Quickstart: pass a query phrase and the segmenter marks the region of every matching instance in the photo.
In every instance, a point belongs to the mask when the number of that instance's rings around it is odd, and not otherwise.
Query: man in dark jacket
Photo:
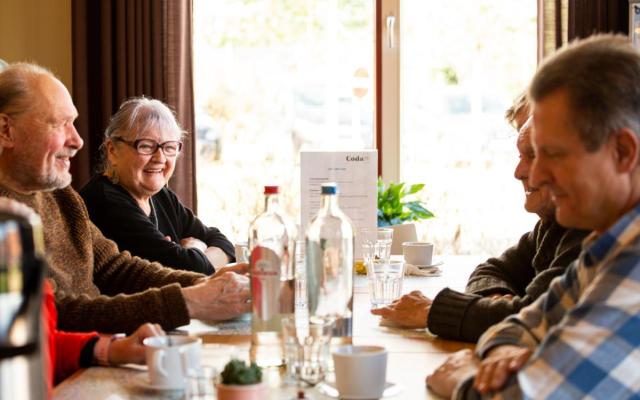
[[[522,182],[525,193],[525,209],[541,217],[532,231],[523,235],[517,245],[508,249],[499,257],[491,258],[479,265],[471,275],[464,294],[445,287],[432,301],[417,290],[405,295],[388,306],[372,310],[373,314],[379,315],[395,324],[409,328],[427,328],[434,334],[449,339],[475,342],[485,330],[529,304],[546,291],[552,279],[564,273],[566,267],[579,256],[582,239],[589,233],[581,230],[563,228],[555,221],[553,204],[548,189],[532,187],[529,182],[529,171],[535,155],[530,140],[532,126],[525,98],[521,96],[505,116],[519,131],[517,142],[520,159],[513,175]]]

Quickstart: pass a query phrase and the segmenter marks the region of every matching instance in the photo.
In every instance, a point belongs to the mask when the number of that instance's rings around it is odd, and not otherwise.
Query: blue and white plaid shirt
[[[533,348],[534,352],[528,362],[509,382],[501,392],[492,394],[495,398],[600,399],[640,398],[640,205],[638,205],[602,235],[592,234],[584,240],[581,256],[569,267],[564,275],[553,280],[548,291],[529,306],[489,329],[480,339],[477,346],[477,354],[482,357],[493,347],[508,344]],[[459,395],[475,398],[468,383]]]

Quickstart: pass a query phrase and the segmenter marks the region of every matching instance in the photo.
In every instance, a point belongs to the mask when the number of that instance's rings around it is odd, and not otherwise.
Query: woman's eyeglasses
[[[161,143],[159,143],[151,139],[140,139],[133,141],[128,141],[118,136],[111,138],[124,143],[134,148],[138,154],[145,155],[153,155],[161,148],[165,156],[170,157],[178,155],[182,148],[183,143],[180,141],[168,141]]]

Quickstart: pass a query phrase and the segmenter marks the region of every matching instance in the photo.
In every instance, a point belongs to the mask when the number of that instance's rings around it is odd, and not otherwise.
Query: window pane
[[[281,202],[293,218],[299,219],[299,151],[306,149],[358,149],[374,147],[373,117],[374,0],[216,0],[194,0],[194,70],[195,80],[199,214],[206,222],[219,228],[234,241],[246,240],[249,222],[262,210],[262,185],[276,182],[281,185]]]
[[[419,231],[425,239],[435,242],[439,253],[483,253],[498,254],[514,243],[521,234],[532,229],[537,217],[523,211],[524,195],[521,184],[512,177],[518,156],[515,144],[516,134],[504,121],[504,113],[516,95],[524,89],[536,68],[536,2],[520,0],[452,0],[444,1],[402,0],[401,113],[401,176],[404,181],[425,183],[428,207],[438,217],[419,225]]]

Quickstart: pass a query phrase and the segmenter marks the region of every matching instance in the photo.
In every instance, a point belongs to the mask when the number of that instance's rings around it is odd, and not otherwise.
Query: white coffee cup
[[[384,347],[376,346],[364,346],[346,345],[338,348],[332,353],[334,364],[336,380],[336,387],[341,398],[377,399],[382,397],[386,384],[387,351]]]
[[[403,249],[403,253],[405,262],[409,264],[416,265],[432,265],[433,249],[434,247],[432,243],[422,242],[404,242],[402,245]]]
[[[202,339],[190,336],[169,335],[167,336],[157,336],[144,339],[146,362],[148,367],[149,379],[150,385],[165,389],[184,389],[186,381],[190,371],[199,369],[201,364]]]

